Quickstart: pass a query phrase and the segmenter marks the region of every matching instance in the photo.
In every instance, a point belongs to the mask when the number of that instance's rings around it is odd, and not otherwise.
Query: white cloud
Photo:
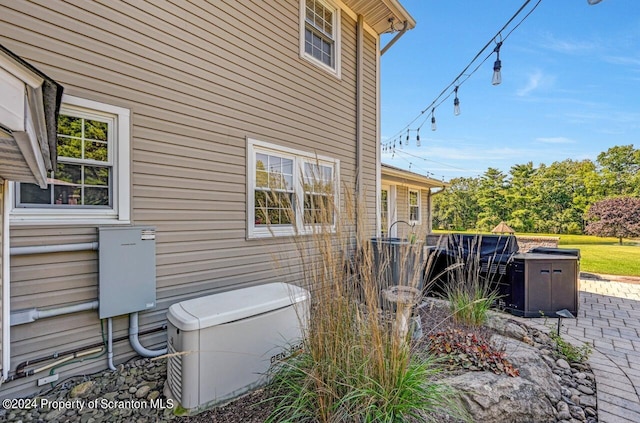
[[[607,56],[603,59],[606,61],[613,64],[629,66],[636,67],[640,67],[640,58],[635,57],[623,56]]]
[[[517,90],[516,93],[518,96],[523,97],[528,95],[532,92],[540,88],[545,88],[549,87],[554,84],[555,78],[544,74],[541,70],[537,70],[527,76],[528,78],[525,86]]]
[[[564,137],[539,137],[541,138],[536,138],[535,141],[538,142],[548,144],[572,144],[576,143],[576,141],[572,139]]]
[[[589,41],[585,41],[563,40],[555,38],[552,34],[548,33],[542,36],[540,46],[547,49],[563,53],[572,54],[583,54],[595,51],[601,47],[600,43]]]

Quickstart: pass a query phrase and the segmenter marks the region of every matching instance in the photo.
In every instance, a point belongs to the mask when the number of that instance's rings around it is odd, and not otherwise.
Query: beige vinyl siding
[[[342,71],[340,80],[299,57],[299,0],[275,2],[249,1],[126,3],[42,0],[1,3],[0,8],[0,42],[62,84],[68,94],[130,109],[132,125],[132,224],[151,225],[157,228],[157,309],[141,315],[141,330],[162,325],[169,304],[226,289],[274,281],[294,282],[299,272],[291,239],[246,240],[246,137],[339,159],[342,186],[355,187],[355,21],[342,12]],[[88,251],[14,257],[12,261],[12,309],[44,308],[94,300],[97,295],[97,252]],[[50,353],[101,341],[101,327],[95,311],[43,320],[12,328],[12,371],[19,362]],[[367,209],[373,226],[375,222],[376,110],[376,38],[365,33],[364,175],[367,185]],[[98,239],[96,226],[38,226],[12,226],[12,245],[21,246],[92,242]],[[59,369],[62,376],[105,368],[105,357]],[[34,377],[3,385],[3,394],[18,395],[21,391],[34,389]],[[127,341],[115,345],[116,363],[132,356]],[[164,333],[141,337],[144,345],[152,349],[164,343]],[[114,319],[115,337],[127,335],[127,316]],[[274,253],[281,263],[274,266]]]
[[[409,222],[408,194],[409,189],[406,185],[397,186],[397,192],[396,203],[398,220]],[[408,229],[406,225],[402,224],[398,224],[398,234],[406,234]]]
[[[396,198],[397,220],[401,220],[409,222],[409,190],[419,190],[421,195],[420,212],[420,226],[416,228],[416,233],[428,233],[431,231],[430,220],[430,194],[428,188],[420,188],[402,184],[396,185]],[[409,229],[407,225],[399,224],[398,227],[398,236],[403,237],[407,234]],[[386,176],[383,182],[393,184],[392,182],[395,178]]]
[[[363,117],[363,143],[364,145],[362,171],[363,178],[365,182],[364,186],[365,202],[368,225],[366,231],[373,236],[376,232],[376,209],[377,150],[378,139],[377,128],[378,113],[377,76],[376,70],[377,56],[377,40],[370,34],[364,31],[364,49],[363,53],[364,59],[364,75],[363,88],[364,92]]]

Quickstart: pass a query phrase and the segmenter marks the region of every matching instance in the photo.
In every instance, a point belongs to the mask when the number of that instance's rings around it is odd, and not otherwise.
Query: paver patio
[[[562,332],[567,340],[574,343],[586,342],[593,346],[594,351],[588,360],[596,377],[598,410],[599,423],[640,423],[640,284],[625,283],[607,279],[580,279],[579,305],[577,319],[563,319]],[[519,319],[538,328],[548,330],[544,325],[545,319],[540,318],[530,319]]]

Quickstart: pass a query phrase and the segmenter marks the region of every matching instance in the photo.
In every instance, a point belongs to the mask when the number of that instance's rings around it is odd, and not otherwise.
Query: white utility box
[[[302,347],[303,328],[308,317],[309,293],[303,288],[283,283],[273,283],[235,290],[189,300],[174,304],[168,309],[168,337],[167,396],[176,399],[191,415],[208,407],[226,402],[267,382],[267,372],[273,363],[290,355]]]

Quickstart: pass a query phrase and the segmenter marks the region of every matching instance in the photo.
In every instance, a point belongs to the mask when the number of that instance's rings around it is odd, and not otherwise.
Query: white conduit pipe
[[[36,308],[32,309],[16,311],[10,315],[11,326],[35,322],[36,320],[85,311],[95,310],[99,308],[99,302],[95,299],[94,301],[66,306],[42,310]]]
[[[96,299],[95,301],[67,306],[56,308],[49,309],[45,310],[40,310],[36,309],[35,318],[36,319],[48,318],[66,314],[70,314],[85,311],[95,310],[99,308],[99,303]]]
[[[90,250],[98,250],[99,246],[99,242],[90,242],[88,243],[62,244],[56,245],[43,245],[35,246],[13,247],[10,248],[10,254],[15,256],[20,255],[42,254],[62,252],[87,251]]]
[[[138,336],[139,331],[138,322],[138,313],[137,312],[129,314],[129,338],[130,344],[136,353],[143,357],[150,358],[156,357],[167,354],[167,348],[162,349],[158,350],[150,350],[141,345]]]
[[[117,370],[116,369],[113,363],[113,326],[112,319],[110,316],[107,320],[107,329],[108,335],[107,346],[107,350],[108,368],[113,371]]]

